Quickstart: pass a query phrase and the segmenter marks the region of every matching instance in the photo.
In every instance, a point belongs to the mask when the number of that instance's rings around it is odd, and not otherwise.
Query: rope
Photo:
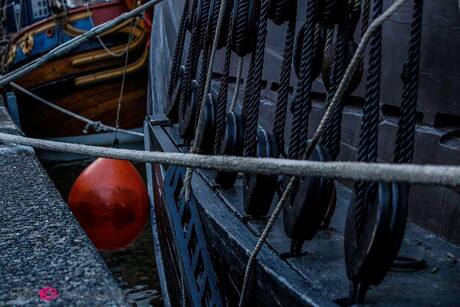
[[[183,83],[181,83],[181,94],[179,102],[179,113],[180,115],[184,114],[185,110],[185,106],[191,94],[191,84],[194,72],[192,73],[191,69],[194,65],[194,61],[196,61],[195,56],[196,51],[195,51],[199,34],[198,35],[199,28],[196,21],[193,25],[191,32],[191,37],[189,45],[189,48],[187,56],[186,67],[183,77]],[[197,11],[199,10],[195,6],[193,12],[192,20],[197,20]],[[193,3],[198,7],[198,0]]]
[[[200,45],[202,41],[200,37],[203,35],[202,30],[206,31],[207,19],[203,17],[209,15],[202,12],[209,12],[210,2],[209,0],[203,0],[198,4],[201,9],[195,9],[193,15],[193,20],[199,20],[193,25],[192,33],[184,76],[184,81],[182,85],[180,101],[179,106],[179,110],[180,114],[184,114],[186,106],[189,102],[191,95],[192,89],[192,79],[195,77],[198,64],[198,60],[200,52]],[[194,114],[190,114],[190,118],[194,119]],[[200,11],[201,15],[202,16],[198,16],[198,11]],[[206,62],[205,58],[203,62]],[[193,108],[191,111],[194,112]]]
[[[250,63],[246,80],[244,94],[243,98],[241,114],[243,121],[243,123],[245,123],[248,116],[249,110],[249,92],[252,87],[253,87],[254,76],[255,50],[251,55]],[[242,2],[246,2],[244,1],[239,1]]]
[[[362,38],[354,55],[350,63],[347,68],[345,73],[331,102],[327,108],[318,128],[311,141],[307,146],[304,157],[308,157],[318,142],[324,131],[325,125],[329,120],[334,107],[345,93],[352,77],[361,61],[364,50],[372,35],[383,23],[387,19],[404,4],[408,0],[396,0],[384,13],[374,20]],[[248,279],[255,261],[260,250],[266,240],[288,197],[296,184],[298,177],[292,177],[276,206],[255,247],[250,256],[248,261],[244,278],[242,294],[248,284]],[[379,168],[384,164],[376,163],[365,163],[367,170],[371,171],[374,167]],[[339,164],[348,162],[316,162],[325,166]],[[370,177],[367,181],[381,181]],[[314,174],[311,173],[307,175],[314,177]],[[296,161],[305,163],[309,161]],[[297,160],[288,160],[292,162]]]
[[[199,87],[197,93],[197,97],[200,98],[204,96],[206,97],[209,92],[209,87],[207,92],[206,90],[208,77],[208,72],[212,56],[212,50],[213,44],[214,32],[217,26],[218,19],[220,10],[220,4],[223,2],[215,0],[216,1],[212,1],[213,5],[210,9],[208,20],[208,25],[204,41],[205,49],[201,67],[199,83]],[[199,113],[198,111],[195,121],[196,127],[198,127]],[[201,102],[205,103],[203,102],[206,100],[199,100],[198,110],[201,110]]]
[[[333,98],[339,83],[343,75],[344,75],[347,63],[347,35],[345,25],[339,25],[336,37],[334,52],[334,58],[332,66],[331,78],[328,91],[327,105],[330,104],[331,99]],[[341,130],[342,112],[344,107],[343,98],[334,106],[331,118],[327,125],[327,127],[323,137],[323,144],[329,149],[332,159],[336,159],[337,156],[340,150],[340,140]]]
[[[244,156],[253,156],[256,154],[257,142],[257,128],[260,100],[262,85],[262,77],[264,62],[265,45],[267,30],[268,8],[269,10],[270,0],[262,0],[258,28],[256,47],[254,59],[254,71],[252,85],[245,93],[248,97],[248,108],[244,120],[245,133],[244,142]]]
[[[164,0],[150,0],[144,4],[111,20],[99,25],[88,31],[62,44],[50,51],[46,54],[6,74],[0,78],[0,87],[2,87],[32,71],[43,65],[53,59],[57,58],[66,54],[81,44],[126,21],[138,15],[148,9],[162,2]]]
[[[303,105],[303,109],[301,123],[299,153],[305,152],[306,143],[308,142],[304,141],[308,139],[308,128],[309,116],[311,112],[312,107],[311,98],[311,90],[315,77],[314,72],[315,74],[314,68],[316,63],[314,63],[315,59],[315,55],[320,49],[321,39],[318,38],[320,37],[321,25],[313,23],[313,32],[313,36],[309,38],[312,39],[312,47],[309,64],[310,68],[308,68],[310,71],[305,80],[303,84],[304,88],[302,92]],[[300,154],[298,158],[302,158]]]
[[[180,67],[180,63],[182,59],[185,40],[186,32],[186,25],[188,16],[189,8],[189,0],[184,1],[184,6],[182,15],[180,21],[178,35],[174,53],[170,74],[170,79],[168,89],[168,97],[171,97],[173,91],[178,79]]]
[[[97,35],[96,37],[98,41],[101,46],[107,53],[113,57],[117,57],[115,58],[121,57],[126,53],[128,49],[128,44],[121,52],[117,53],[109,49],[102,39],[100,35]],[[93,23],[92,13],[89,7],[90,3],[89,0],[85,5],[87,13],[89,14],[89,20],[92,28],[96,27],[95,26],[94,21]]]
[[[411,164],[370,163],[356,162],[324,162],[270,158],[237,157],[193,154],[188,153],[162,152],[121,149],[51,141],[31,138],[4,133],[0,133],[0,142],[34,147],[39,149],[77,154],[147,163],[156,163],[229,172],[244,172],[265,175],[280,175],[306,177],[304,176],[383,182],[403,182],[415,184],[453,186],[460,186],[460,166],[423,165]]]
[[[367,30],[369,25],[369,21],[371,4],[371,0],[364,0],[363,3],[363,12],[361,22],[362,27],[361,28],[361,35],[363,35]]]
[[[423,0],[415,0],[414,5],[413,21],[411,25],[411,29],[409,46],[408,59],[403,71],[403,87],[401,107],[401,114],[398,125],[395,153],[395,162],[400,163],[408,163],[412,162],[414,153],[414,139],[416,119],[418,81],[419,77],[420,55],[422,31]]]
[[[125,55],[125,59],[122,73],[122,77],[119,96],[118,98],[116,115],[115,124],[115,128],[116,128],[113,141],[114,144],[118,144],[118,131],[120,128],[120,117],[122,105],[123,96],[125,87],[126,71],[128,66],[129,54],[129,48],[133,38],[133,30],[134,26],[137,22],[137,17],[131,21],[131,30],[128,38],[127,47]]]
[[[238,64],[236,81],[235,88],[232,99],[230,107],[230,111],[233,112],[235,112],[237,105],[238,97],[241,85],[243,70],[244,58],[240,58]]]
[[[218,153],[222,142],[226,121],[225,115],[226,111],[229,81],[231,59],[232,51],[231,47],[232,37],[231,30],[227,35],[226,50],[223,74],[220,85],[216,108],[216,120],[214,152]],[[230,112],[235,112],[237,105],[238,97],[241,86],[242,80],[244,57],[239,58],[235,88],[230,107]],[[233,23],[234,19],[232,15],[230,22],[229,29],[233,29]]]
[[[325,55],[330,53],[330,49],[334,47],[334,27],[327,27],[326,29],[326,33],[325,46],[324,53]],[[328,81],[330,81],[329,79]]]
[[[226,48],[225,58],[223,71],[223,75],[221,79],[217,101],[216,106],[216,116],[215,143],[214,152],[218,154],[220,147],[223,138],[226,121],[225,118],[227,103],[228,90],[230,70],[232,50],[231,49],[232,34],[230,30],[227,35]],[[230,20],[230,24],[229,29],[232,29],[233,25],[234,17],[232,16]]]
[[[365,103],[363,110],[363,117],[361,127],[360,139],[358,149],[358,161],[367,162],[377,162],[379,113],[381,73],[382,43],[382,31],[380,27],[373,35],[370,42],[369,61],[366,86]],[[365,213],[367,208],[367,204],[372,200],[373,193],[375,190],[375,184],[361,181],[355,183],[356,204],[354,213],[355,227],[358,238],[361,233],[365,223]],[[374,18],[378,17],[383,11],[383,0],[375,0],[373,7],[373,14]]]
[[[93,128],[97,132],[102,131],[106,131],[115,132],[116,128],[102,123],[99,121],[94,121],[59,106],[38,96],[13,82],[11,82],[11,86],[17,90],[44,104],[51,108],[60,112],[76,119],[87,124],[83,132],[88,133],[89,128]],[[119,132],[123,133],[138,136],[143,138],[145,134],[137,132],[123,129],[119,129]]]
[[[289,142],[288,156],[292,159],[297,159],[301,157],[301,149],[304,143],[306,143],[306,135],[303,135],[305,128],[309,124],[302,121],[308,121],[308,114],[311,107],[311,98],[310,93],[313,80],[312,72],[313,62],[312,64],[314,49],[314,37],[315,27],[314,23],[315,9],[315,2],[311,0],[307,2],[305,22],[303,29],[303,41],[301,59],[301,65],[296,92],[292,107],[292,121],[291,136]]]
[[[204,129],[204,104],[211,85],[212,75],[215,55],[218,45],[220,33],[224,17],[224,13],[226,9],[227,4],[227,0],[221,0],[218,16],[216,28],[213,41],[212,48],[210,55],[206,80],[203,96],[201,98],[199,106],[199,114],[197,126],[197,131],[195,134],[193,145],[191,149],[191,153],[196,153],[199,149],[198,140]],[[190,198],[191,194],[191,181],[193,173],[193,168],[188,168],[185,175],[184,179],[184,183],[185,201],[188,202]]]
[[[285,126],[288,102],[292,58],[294,46],[296,26],[296,18],[291,18],[288,23],[283,59],[280,76],[280,84],[275,114],[274,127],[273,131],[279,148],[284,153],[284,140]]]

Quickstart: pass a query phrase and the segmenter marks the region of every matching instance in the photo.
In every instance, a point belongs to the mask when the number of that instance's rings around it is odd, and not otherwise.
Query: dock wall
[[[42,167],[32,148],[24,146],[6,145],[0,143],[0,251],[0,305],[36,305],[40,304],[96,306],[126,306],[125,296],[99,254],[83,231]],[[22,134],[12,121],[0,97],[0,132]]]

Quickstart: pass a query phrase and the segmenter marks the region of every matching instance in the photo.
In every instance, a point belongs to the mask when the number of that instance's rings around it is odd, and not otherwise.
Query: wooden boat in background
[[[94,39],[81,45],[70,54],[61,57],[48,63],[17,81],[17,84],[31,91],[35,94],[64,108],[93,120],[109,125],[115,125],[118,101],[122,95],[122,111],[120,115],[120,127],[126,129],[141,127],[145,112],[145,105],[147,82],[148,43],[150,30],[150,21],[146,18],[138,18],[126,22],[102,34],[99,39]],[[53,12],[47,1],[29,1],[22,1],[21,19],[23,23],[18,27],[20,31],[12,34],[7,60],[8,67],[12,69],[30,61],[91,28],[114,18],[132,8],[134,1],[113,0],[109,1],[91,1],[87,8],[81,1],[73,1],[74,7],[69,6],[61,12]],[[44,138],[82,135],[85,124],[35,101],[27,95],[16,91],[16,99],[8,99],[9,112],[16,113],[21,128],[27,135]],[[10,33],[16,27],[14,15],[15,5],[7,8],[8,26]],[[126,80],[122,94],[120,92],[126,49],[130,52],[126,68]],[[127,43],[130,38],[129,49]]]

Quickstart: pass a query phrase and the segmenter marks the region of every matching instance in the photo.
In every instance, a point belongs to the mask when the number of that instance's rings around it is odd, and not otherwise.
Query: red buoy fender
[[[142,178],[130,161],[99,158],[88,166],[80,175],[75,182],[69,195],[68,202],[71,210],[97,249],[111,251],[125,247],[134,241],[144,228],[148,217],[148,196],[145,184]]]

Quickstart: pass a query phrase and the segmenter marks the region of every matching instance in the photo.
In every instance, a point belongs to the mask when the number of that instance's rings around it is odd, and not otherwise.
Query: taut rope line
[[[272,158],[260,158],[225,156],[191,154],[121,149],[51,141],[31,138],[4,133],[0,133],[0,142],[34,147],[39,149],[79,154],[92,156],[135,161],[139,162],[156,163],[231,172],[239,171],[257,174],[270,175],[311,176],[357,180],[392,182],[403,182],[417,184],[452,186],[460,186],[460,166],[423,165],[409,164],[370,163],[356,162],[320,162],[304,160],[296,160]]]
[[[121,83],[120,87],[120,91],[117,104],[116,116],[115,123],[115,130],[113,142],[114,146],[118,146],[118,132],[120,128],[120,117],[123,100],[124,91],[125,89],[126,73],[128,65],[129,57],[129,48],[132,42],[133,36],[133,32],[135,24],[137,24],[137,16],[135,19],[131,21],[131,26],[126,49],[124,63],[123,67]]]

